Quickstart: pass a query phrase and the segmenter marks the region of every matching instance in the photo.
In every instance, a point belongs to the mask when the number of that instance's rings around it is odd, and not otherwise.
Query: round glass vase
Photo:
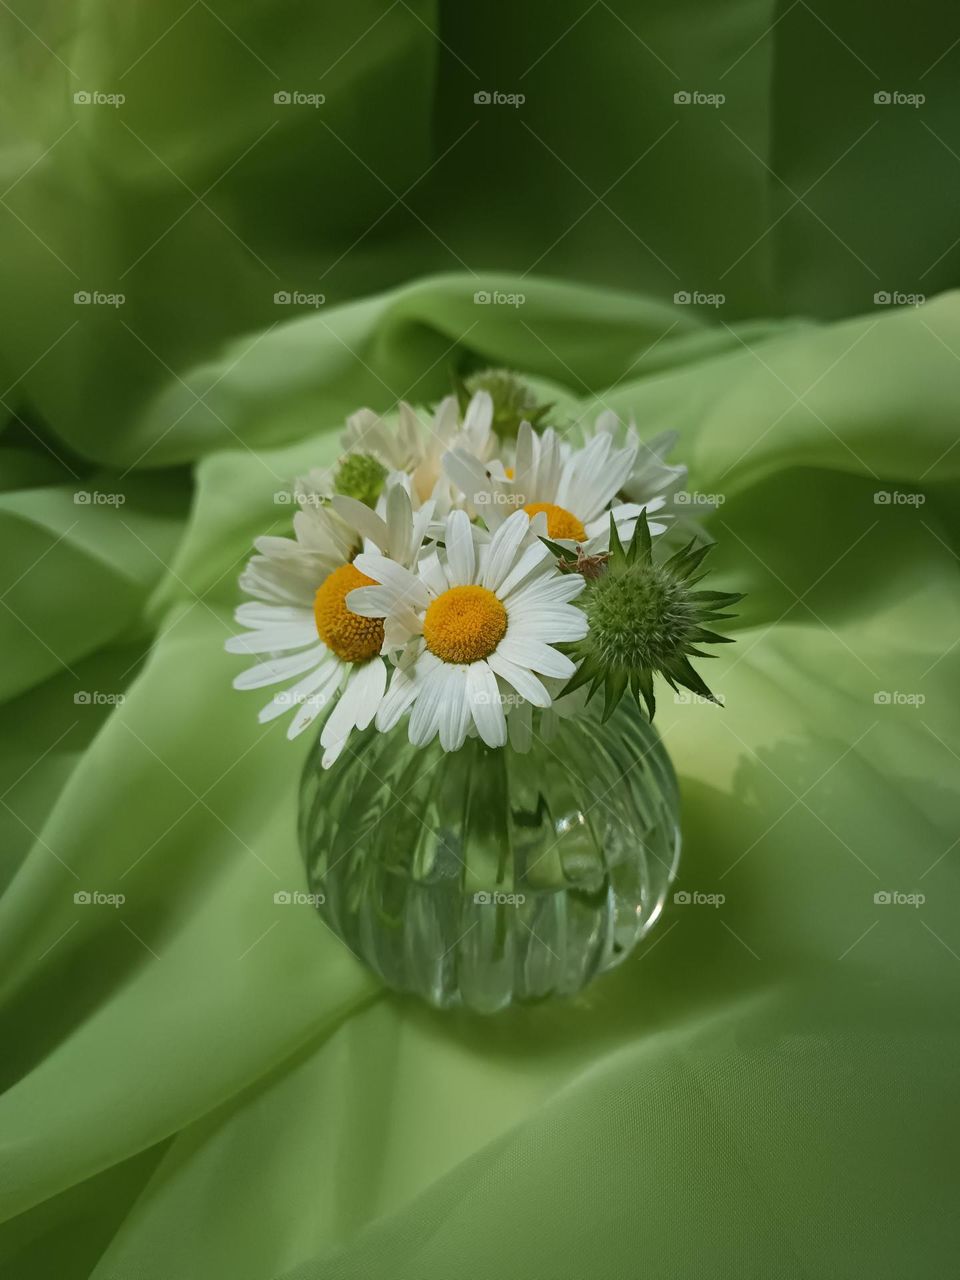
[[[385,735],[372,728],[353,737],[334,767],[322,770],[319,740],[306,761],[300,793],[300,841],[310,890],[327,925],[393,989],[415,993],[436,1007],[463,1006],[490,1013],[516,1002],[570,996],[625,959],[658,919],[676,870],[680,847],[677,780],[659,734],[627,698],[604,725],[593,703],[575,718],[561,719],[549,742],[534,736],[530,750],[491,749],[474,737],[455,753],[445,753],[437,741],[422,749],[408,743],[406,722]]]

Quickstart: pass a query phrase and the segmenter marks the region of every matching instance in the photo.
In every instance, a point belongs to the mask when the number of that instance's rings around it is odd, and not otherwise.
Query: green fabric
[[[2,59],[0,562],[0,851],[0,1268],[16,1280],[445,1280],[463,1277],[936,1276],[955,1271],[958,1116],[957,733],[960,323],[953,209],[960,190],[952,8],[925,2],[905,17],[861,5],[560,3],[534,8],[445,4],[51,3],[6,10]],[[441,1014],[384,993],[305,906],[275,904],[274,893],[302,887],[295,834],[297,776],[309,744],[256,724],[256,700],[229,687],[242,661],[224,654],[240,566],[256,533],[288,528],[291,509],[274,499],[298,470],[332,460],[346,411],[438,395],[465,361],[520,367],[568,420],[609,405],[652,433],[675,426],[694,493],[715,494],[716,586],[745,592],[736,638],[708,672],[725,708],[661,701],[657,719],[681,779],[685,844],[678,890],[726,897],[721,906],[672,904],[637,956],[571,1005],[517,1010],[492,1020]],[[873,104],[878,88],[919,89],[924,108]],[[524,107],[473,105],[479,88],[526,94]],[[286,89],[327,94],[323,110],[272,102]],[[873,306],[879,290],[927,294],[923,307]],[[673,104],[677,90],[726,94],[723,108]],[[77,90],[125,93],[123,107],[72,104]],[[273,303],[275,291],[327,294],[317,309]],[[671,301],[692,289],[727,295],[718,309]],[[92,289],[127,295],[119,308],[71,301]],[[522,306],[474,303],[476,290],[525,295]],[[122,905],[75,902],[82,892],[125,895]]]

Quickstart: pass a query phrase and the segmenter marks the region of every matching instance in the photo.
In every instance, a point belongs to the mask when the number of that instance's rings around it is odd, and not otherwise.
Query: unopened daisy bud
[[[743,598],[740,594],[693,589],[704,575],[696,570],[711,546],[694,541],[663,563],[655,562],[645,512],[638,520],[632,540],[626,550],[620,543],[611,520],[611,553],[604,571],[590,581],[578,603],[589,621],[589,634],[567,650],[580,666],[564,692],[589,684],[589,697],[604,687],[604,720],[611,714],[628,688],[638,702],[642,698],[652,719],[655,709],[653,675],[658,672],[675,691],[680,684],[712,702],[718,701],[690,663],[689,657],[711,657],[696,646],[730,641],[704,625],[733,616],[723,610]]]
[[[488,392],[493,400],[494,410],[492,425],[493,429],[501,439],[516,437],[521,422],[526,421],[535,426],[552,406],[539,403],[532,389],[517,375],[506,369],[488,369],[469,376],[459,389],[462,411],[466,408],[472,395],[481,390]]]
[[[382,491],[388,472],[386,467],[373,454],[356,452],[348,454],[342,458],[334,478],[333,486],[336,493],[353,498],[373,508]]]

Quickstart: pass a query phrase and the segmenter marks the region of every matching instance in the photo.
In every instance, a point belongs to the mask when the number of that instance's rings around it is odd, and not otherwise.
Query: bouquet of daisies
[[[708,545],[690,524],[685,497],[686,468],[664,461],[676,438],[668,432],[644,444],[635,428],[605,411],[579,440],[547,423],[550,411],[514,376],[495,370],[462,384],[427,415],[401,402],[393,423],[365,408],[348,419],[338,465],[295,480],[293,537],[263,536],[239,581],[249,599],[235,613],[245,632],[226,641],[228,651],[259,658],[233,682],[241,690],[283,685],[260,712],[261,723],[292,712],[287,737],[294,738],[322,717],[323,766],[336,762],[354,729],[390,731],[405,719],[410,742],[423,747],[438,737],[445,751],[457,751],[470,734],[492,747],[528,745],[534,732],[549,733],[552,716],[577,713],[602,690],[604,717],[628,694],[654,716],[653,674],[712,700],[713,695],[689,662],[701,645],[726,639],[709,628],[740,595],[695,589]]]

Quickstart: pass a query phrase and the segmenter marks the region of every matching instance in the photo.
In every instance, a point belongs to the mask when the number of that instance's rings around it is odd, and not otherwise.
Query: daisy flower
[[[689,472],[685,465],[667,463],[666,458],[678,442],[680,433],[670,430],[664,431],[647,441],[642,441],[633,420],[626,427],[612,411],[605,411],[596,419],[595,432],[609,434],[617,446],[634,446],[638,450],[634,467],[623,488],[623,495],[628,501],[638,503],[648,510],[654,509],[650,504],[659,498],[663,502],[656,508],[658,521],[666,525],[671,543],[677,536],[684,538],[701,533],[699,519],[714,510],[715,504],[704,495],[699,495],[696,505],[692,507],[685,489]],[[651,533],[658,533],[658,527],[651,525]]]
[[[638,451],[634,444],[618,449],[608,431],[595,434],[584,447],[568,449],[551,427],[539,434],[527,423],[522,423],[518,433],[514,467],[505,469],[483,464],[462,450],[452,449],[443,459],[449,474],[492,529],[497,528],[511,511],[519,507],[535,521],[532,528],[570,551],[580,548],[587,556],[608,550],[611,513],[622,539],[629,539],[641,510],[654,511],[664,503],[661,497],[644,504],[620,502],[617,498],[633,471]],[[651,532],[662,532],[664,525],[651,524]]]
[[[249,630],[226,641],[227,652],[261,655],[262,660],[234,679],[235,689],[256,689],[295,680],[274,695],[258,714],[261,724],[296,709],[286,735],[292,740],[310,726],[323,711],[334,704],[321,732],[324,768],[335,762],[353,729],[364,729],[371,723],[381,703],[387,684],[387,666],[380,655],[384,640],[383,618],[360,617],[348,608],[344,600],[355,588],[371,584],[351,559],[361,545],[395,552],[405,562],[414,562],[433,511],[428,504],[414,519],[410,498],[403,485],[395,485],[385,494],[381,515],[347,498],[334,498],[332,504],[298,512],[294,519],[295,538],[260,537],[255,544],[257,550],[240,577],[241,588],[253,599],[238,608],[234,617]]]
[[[605,410],[595,420],[594,434],[608,434],[616,445],[635,448],[636,452],[634,467],[623,486],[622,493],[633,502],[644,503],[659,495],[668,496],[685,485],[688,473],[686,465],[670,465],[664,460],[678,442],[679,432],[665,431],[645,442],[641,440],[635,422],[631,421],[626,426],[612,410]]]
[[[365,553],[357,557],[356,568],[378,585],[358,588],[347,597],[347,607],[366,618],[383,617],[390,633],[404,642],[389,689],[377,713],[377,728],[387,732],[410,710],[409,739],[416,746],[424,746],[438,735],[444,751],[457,751],[472,727],[489,747],[502,747],[507,739],[503,686],[539,708],[550,706],[551,697],[540,677],[570,678],[575,664],[552,646],[586,636],[586,617],[569,602],[583,590],[584,580],[577,574],[561,574],[547,548],[531,533],[530,518],[522,511],[513,512],[489,539],[472,527],[465,511],[453,511],[444,522],[443,555],[434,549],[409,570],[381,555]]]
[[[349,417],[341,442],[346,454],[333,479],[333,487],[340,492],[367,500],[373,464],[383,469],[383,479],[389,473],[402,473],[410,477],[412,495],[419,504],[433,499],[437,511],[447,512],[454,498],[449,480],[442,466],[443,454],[453,447],[485,462],[496,451],[497,439],[492,430],[494,410],[493,400],[487,391],[479,390],[469,400],[461,420],[457,396],[449,396],[440,402],[431,421],[424,421],[409,404],[400,401],[396,428],[369,409],[363,409]],[[353,489],[353,484],[362,485],[363,493]],[[352,473],[348,478],[343,477],[346,468]]]

